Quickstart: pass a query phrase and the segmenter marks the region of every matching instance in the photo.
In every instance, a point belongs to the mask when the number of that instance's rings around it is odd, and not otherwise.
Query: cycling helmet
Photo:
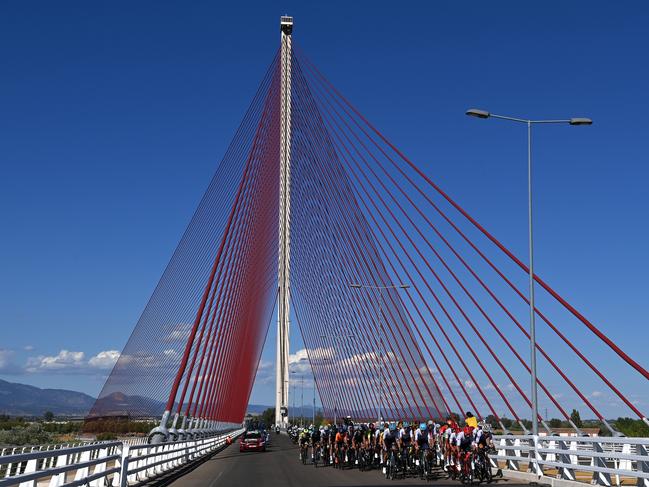
[[[426,431],[427,427],[426,423],[422,423],[419,425],[419,429],[422,431]]]
[[[403,427],[406,428],[410,427],[409,426],[409,423],[406,421],[403,422]]]
[[[369,429],[375,429],[375,427],[374,423],[369,423]]]
[[[467,436],[471,435],[473,431],[473,428],[469,426],[465,426],[463,429],[464,434]]]
[[[435,423],[431,420],[430,419],[427,423],[428,426],[433,426],[434,424]]]
[[[389,430],[391,431],[395,431],[396,429],[396,424],[393,422],[392,421],[389,425]]]
[[[366,424],[362,424],[361,426],[361,430],[363,431],[367,431],[368,428]]]

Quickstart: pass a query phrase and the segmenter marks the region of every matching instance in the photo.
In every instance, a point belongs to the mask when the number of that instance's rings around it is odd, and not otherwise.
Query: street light
[[[383,393],[383,369],[382,365],[384,351],[383,348],[383,341],[379,335],[379,340],[380,349],[377,354],[376,349],[374,352],[377,357],[377,366],[379,369],[379,390],[378,413],[378,422],[381,422],[382,416],[381,414]],[[350,287],[356,289],[369,289],[378,290],[380,294],[384,291],[394,289],[408,289],[410,286],[406,284],[389,285],[385,286],[365,285],[358,283],[350,283]],[[383,314],[382,311],[382,300],[379,300],[379,319],[381,319]]]
[[[530,331],[530,356],[532,411],[532,432],[535,438],[538,436],[538,410],[537,387],[536,354],[535,317],[534,288],[533,232],[532,187],[531,131],[532,125],[537,124],[558,124],[581,125],[592,125],[592,120],[588,118],[576,117],[568,119],[546,120],[531,120],[493,114],[484,110],[472,108],[466,111],[466,115],[481,119],[494,118],[527,124],[528,154],[528,228],[529,250],[529,287]]]

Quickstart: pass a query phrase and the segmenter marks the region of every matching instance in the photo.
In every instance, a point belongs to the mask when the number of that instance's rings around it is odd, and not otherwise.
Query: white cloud
[[[475,385],[473,381],[468,379],[464,381],[464,385],[469,389],[474,389],[475,387]]]
[[[591,397],[601,397],[603,394],[603,392],[601,391],[596,390],[591,393]]]
[[[162,339],[162,341],[168,343],[181,342],[185,342],[189,339],[190,332],[193,326],[187,323],[179,323],[174,325],[170,331]]]
[[[87,360],[84,352],[80,351],[70,351],[62,348],[57,355],[46,356],[42,355],[28,358],[24,371],[31,373],[51,373],[55,372],[72,373],[94,373],[99,370],[105,370],[111,368],[119,358],[120,354],[118,351],[114,350],[101,351]]]
[[[270,370],[270,369],[274,368],[274,362],[261,360],[258,365],[258,371]]]
[[[54,356],[44,356],[30,357],[27,362],[26,371],[31,372],[46,371],[76,368],[84,365],[85,352],[81,352],[69,351],[64,349]]]
[[[93,357],[89,359],[88,364],[92,367],[100,369],[107,369],[112,368],[119,358],[120,356],[120,352],[116,350],[108,350],[106,351],[102,351]]]
[[[22,348],[26,351],[29,352],[30,352],[34,350],[36,348],[32,345],[27,345]]]
[[[289,365],[297,364],[301,361],[308,360],[308,356],[307,351],[306,349],[301,349],[292,354],[289,355]]]

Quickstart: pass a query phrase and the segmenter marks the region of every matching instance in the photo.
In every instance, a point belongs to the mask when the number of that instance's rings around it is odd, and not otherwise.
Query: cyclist
[[[466,426],[468,426],[474,429],[477,428],[478,424],[477,418],[470,412],[466,412],[465,415],[465,422]]]
[[[312,449],[312,459],[315,464],[318,460],[318,449],[320,444],[321,438],[321,433],[319,429],[314,427],[314,425],[311,425],[310,430],[310,437]]]
[[[461,468],[461,472],[466,480],[471,472],[471,463],[470,459],[474,446],[473,428],[470,426],[466,426],[456,434],[457,455],[459,460],[459,464]]]
[[[426,434],[428,437],[428,441],[429,449],[427,453],[428,458],[433,464],[437,464],[437,460],[436,456],[437,452],[437,438],[439,429],[439,425],[435,423],[430,419],[427,424]]]
[[[328,464],[330,460],[330,430],[328,425],[325,425],[323,429],[322,428],[321,439],[322,456],[324,464]]]
[[[345,428],[341,424],[335,437],[335,445],[334,449],[335,455],[335,464],[341,469],[340,460],[343,459],[344,461],[344,454],[346,447],[347,437],[347,433]]]
[[[424,462],[427,456],[429,448],[429,437],[427,425],[426,423],[420,423],[419,428],[414,431],[414,445],[416,454],[416,458],[422,472],[425,471],[424,466]]]
[[[308,452],[308,448],[310,440],[310,433],[307,428],[303,428],[299,436],[300,454],[303,463],[306,463],[306,457]]]
[[[382,446],[383,460],[384,467],[383,468],[383,473],[386,474],[386,469],[385,465],[387,464],[391,450],[398,446],[398,434],[397,425],[393,422],[388,425],[386,422],[386,426],[383,432],[383,442]]]
[[[409,423],[400,421],[398,425],[399,429],[398,438],[398,445],[400,449],[400,453],[401,459],[405,468],[408,468],[409,462],[409,453],[412,437],[411,439],[410,432]]]

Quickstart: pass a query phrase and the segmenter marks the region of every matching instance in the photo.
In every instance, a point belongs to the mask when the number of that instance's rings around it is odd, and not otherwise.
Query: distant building
[[[578,436],[576,432],[573,428],[552,428],[553,434],[559,436],[573,437]],[[580,428],[583,435],[591,437],[598,437],[600,434],[600,428],[594,427],[595,428]],[[547,432],[543,430],[539,430],[539,436],[548,436]]]

